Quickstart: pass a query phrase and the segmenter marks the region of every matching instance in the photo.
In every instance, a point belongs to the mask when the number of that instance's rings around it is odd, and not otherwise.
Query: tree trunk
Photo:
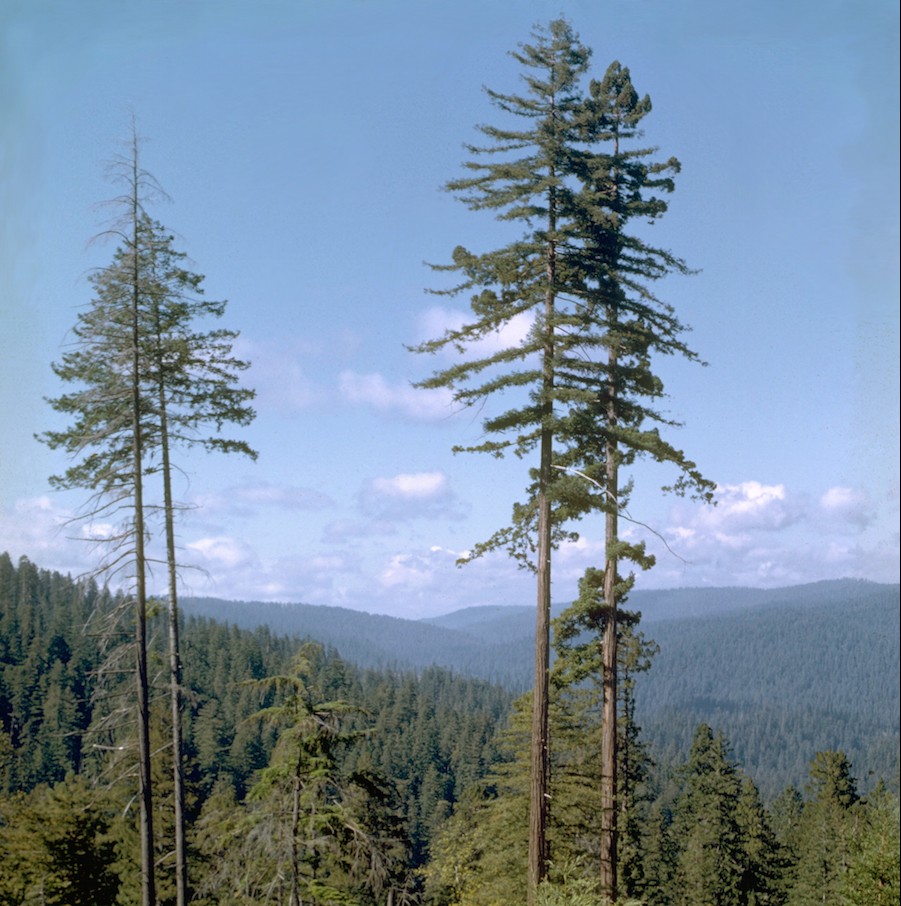
[[[295,772],[292,787],[292,812],[290,836],[291,862],[291,886],[289,906],[301,906],[300,885],[300,843],[299,839],[300,817],[300,800],[302,784],[302,755],[299,751],[295,767]]]
[[[149,685],[147,663],[147,631],[145,529],[143,494],[143,445],[141,387],[140,263],[139,258],[139,221],[140,209],[138,195],[139,178],[137,140],[134,136],[132,162],[132,187],[131,206],[133,267],[131,292],[132,320],[131,381],[134,517],[136,605],[136,673],[138,725],[142,906],[156,906],[155,872],[149,715]]]
[[[168,632],[169,672],[173,769],[173,781],[176,869],[176,906],[186,906],[188,885],[185,806],[184,751],[182,717],[182,670],[180,654],[179,615],[177,592],[177,567],[175,549],[174,518],[174,507],[171,484],[171,469],[165,393],[161,380],[159,391],[161,445],[168,576]]]
[[[608,358],[608,393],[606,419],[608,434],[605,446],[605,547],[604,598],[606,619],[602,644],[603,721],[601,742],[600,813],[600,894],[611,902],[615,902],[617,885],[617,661],[618,628],[617,589],[618,557],[616,553],[618,537],[618,451],[616,442],[609,432],[617,426],[617,402],[614,376],[617,365],[616,349],[611,347]]]
[[[147,663],[147,632],[145,532],[143,500],[143,443],[141,423],[141,403],[139,379],[138,322],[137,313],[138,291],[135,285],[134,299],[133,372],[132,376],[134,523],[136,602],[135,622],[136,636],[136,673],[138,724],[140,820],[142,899],[143,906],[156,906],[150,741],[149,724],[149,685]]]
[[[546,837],[548,813],[549,751],[548,729],[549,709],[549,684],[548,680],[550,613],[550,533],[543,528],[550,525],[550,508],[546,493],[540,493],[539,500],[538,582],[535,651],[535,665],[531,741],[530,806],[529,831],[529,901],[529,905],[534,904],[537,888],[546,875],[547,851]],[[550,442],[542,438],[542,461],[550,456],[544,450],[550,448]]]
[[[535,649],[535,668],[532,717],[528,875],[528,905],[535,906],[538,886],[546,877],[548,857],[547,834],[550,772],[549,755],[549,667],[551,588],[551,508],[548,494],[552,476],[553,439],[554,331],[556,273],[556,249],[554,239],[556,224],[555,198],[553,187],[549,196],[548,230],[550,238],[547,250],[545,304],[545,332],[542,362],[542,421],[540,445],[538,517],[537,607]]]

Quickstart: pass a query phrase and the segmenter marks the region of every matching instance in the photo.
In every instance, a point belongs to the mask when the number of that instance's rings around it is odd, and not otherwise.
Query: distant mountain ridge
[[[808,761],[817,751],[842,748],[863,777],[880,776],[897,788],[899,735],[899,619],[901,587],[858,580],[834,580],[778,589],[716,588],[634,591],[626,606],[642,613],[641,632],[661,646],[649,672],[637,678],[637,719],[654,754],[668,762],[684,760],[694,728],[702,721],[724,732],[766,796],[776,795],[786,784],[804,784]],[[187,598],[183,603],[185,614],[210,617],[246,628],[267,625],[276,633],[311,638],[336,649],[343,658],[365,668],[423,669],[434,665],[494,682],[521,693],[532,686],[535,609],[527,606],[473,606],[436,618],[409,620],[325,606],[226,601],[209,598]]]
[[[505,660],[534,639],[535,611],[532,606],[476,605],[437,617],[413,620],[325,605],[235,601],[206,597],[188,597],[181,602],[186,613],[215,618],[249,629],[263,624],[280,633],[313,638],[324,644],[334,646],[343,657],[365,667],[418,667],[441,666],[523,690],[531,685],[531,658],[526,658],[526,671]],[[653,624],[674,620],[722,617],[739,612],[794,607],[831,607],[869,595],[898,597],[901,587],[853,579],[841,579],[773,589],[733,587],[633,591],[625,607],[642,613],[641,628],[651,637]],[[567,605],[555,604],[553,614],[558,615]]]
[[[420,669],[435,666],[445,667],[458,673],[488,680],[519,691],[527,687],[529,681],[521,675],[519,652],[522,646],[531,647],[534,628],[522,635],[518,630],[514,637],[486,638],[480,629],[478,635],[457,629],[428,622],[367,613],[334,606],[234,601],[211,598],[186,598],[181,602],[185,615],[205,616],[249,629],[264,625],[280,634],[311,638],[338,651],[343,658],[364,668]],[[473,625],[482,627],[481,615],[475,615]]]

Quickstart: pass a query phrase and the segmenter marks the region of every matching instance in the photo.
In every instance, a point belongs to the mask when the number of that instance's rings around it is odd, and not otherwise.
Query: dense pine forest
[[[312,903],[511,904],[525,902],[525,816],[528,806],[528,695],[517,698],[504,687],[437,667],[373,669],[352,665],[315,640],[188,615],[183,625],[185,720],[192,903],[286,903],[290,884],[292,801],[296,801],[303,824],[303,851],[295,853]],[[90,580],[77,581],[4,554],[0,556],[0,903],[125,904],[138,903],[131,642],[109,630],[119,598]],[[621,724],[621,757],[628,762],[621,839],[623,901],[656,904],[744,903],[895,903],[899,888],[897,775],[862,783],[845,751],[806,751],[807,782],[764,801],[754,778],[740,765],[721,727],[700,722],[685,756],[655,761],[629,707]],[[600,727],[597,690],[587,684],[577,689],[560,686],[552,697],[553,777],[550,835],[558,884],[545,903],[591,904],[596,832],[596,736]],[[154,785],[160,903],[173,902],[170,786],[163,607],[150,615]],[[789,748],[799,740],[772,726],[772,745]],[[850,662],[845,673],[853,684],[860,665]]]
[[[899,587],[854,580],[838,580],[782,589],[691,589],[635,591],[629,601],[640,614],[644,634],[659,648],[635,689],[636,719],[654,759],[671,763],[686,759],[695,727],[705,722],[724,731],[742,765],[751,773],[767,803],[789,786],[804,786],[811,751],[840,748],[851,758],[866,789],[879,778],[897,778],[899,760],[899,688],[885,679],[899,672]],[[475,607],[419,622],[332,607],[190,598],[184,600],[185,613],[223,620],[252,630],[263,625],[282,634],[316,638],[359,667],[417,670],[437,664],[457,674],[487,679],[519,695],[529,689],[529,661],[534,642],[534,615],[530,607]]]
[[[127,151],[109,164],[112,256],[87,276],[92,301],[78,308],[65,350],[51,366],[59,393],[46,401],[57,417],[35,439],[67,459],[49,486],[84,495],[74,518],[99,557],[78,580],[0,553],[0,905],[119,906],[691,906],[884,906],[899,903],[898,587],[846,581],[777,592],[683,589],[669,600],[635,590],[638,576],[657,564],[641,525],[673,552],[662,533],[631,515],[632,493],[673,495],[701,508],[716,505],[722,488],[677,444],[660,361],[705,365],[677,311],[657,288],[697,270],[674,251],[653,242],[648,228],[666,215],[682,164],[644,137],[652,105],[617,59],[599,70],[570,22],[559,17],[516,46],[519,90],[484,89],[498,120],[478,125],[460,175],[442,187],[470,211],[493,216],[493,248],[457,244],[432,270],[431,294],[467,304],[406,350],[432,362],[412,385],[481,420],[479,434],[457,437],[452,450],[522,463],[522,490],[504,501],[510,518],[459,554],[458,563],[502,554],[534,576],[534,608],[475,606],[437,620],[412,622],[330,608],[184,599],[181,577],[189,565],[180,521],[195,505],[179,500],[176,481],[194,451],[259,458],[244,432],[258,417],[237,330],[219,324],[228,303],[209,299],[176,235],[150,212],[167,194],[142,162],[143,143],[133,117]],[[552,570],[586,518],[601,535],[569,602],[552,602]]]

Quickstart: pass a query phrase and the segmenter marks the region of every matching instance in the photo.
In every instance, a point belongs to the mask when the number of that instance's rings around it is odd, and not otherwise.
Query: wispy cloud
[[[83,537],[84,524],[70,523],[75,513],[55,502],[48,494],[16,500],[10,508],[0,508],[0,551],[8,551],[12,557],[26,556],[32,559],[46,557],[52,561],[47,568],[54,568],[59,559],[69,559],[71,555],[69,550],[75,542],[74,538]],[[46,566],[39,561],[38,566]]]
[[[333,500],[327,495],[312,489],[295,486],[283,486],[265,482],[244,484],[198,496],[196,502],[206,513],[242,517],[248,517],[266,508],[277,508],[288,511],[315,510],[323,509],[333,505]]]
[[[194,554],[199,567],[211,572],[223,570],[230,572],[259,566],[259,559],[255,552],[249,544],[229,536],[216,536],[198,539],[187,544],[186,548]]]
[[[769,485],[751,480],[718,487],[718,507],[694,506],[684,502],[672,507],[669,525],[662,530],[672,550],[667,550],[656,537],[648,536],[648,546],[657,554],[658,564],[649,576],[650,583],[659,587],[688,584],[770,586],[808,582],[826,578],[857,577],[889,582],[898,581],[898,537],[869,532],[877,520],[876,510],[866,492],[848,487],[832,487],[816,498],[792,492],[782,484]]]
[[[373,480],[371,486],[373,493],[381,497],[396,499],[415,500],[423,500],[439,498],[446,496],[448,492],[448,478],[443,472],[438,471],[414,473],[403,473],[387,478],[380,477]]]
[[[723,484],[718,486],[716,491],[717,507],[704,507],[699,510],[699,517],[704,524],[725,534],[749,530],[772,531],[783,529],[805,518],[804,504],[790,496],[783,484],[767,485],[755,480],[751,480],[733,484]]]
[[[875,516],[874,508],[869,496],[865,492],[848,487],[838,486],[829,489],[822,495],[819,501],[820,508],[824,516],[828,519],[853,526],[862,528],[871,524]]]
[[[373,606],[403,616],[418,617],[448,613],[465,607],[492,604],[534,604],[534,578],[529,574],[516,569],[503,554],[490,554],[459,567],[456,562],[467,553],[434,543],[427,548],[420,547],[390,554],[383,560],[371,598]]]
[[[358,498],[362,512],[376,519],[389,522],[419,518],[462,518],[464,514],[463,508],[451,488],[447,475],[440,471],[402,473],[388,477],[378,477],[368,482],[361,491]]]
[[[488,333],[476,341],[466,344],[463,355],[467,360],[487,357],[499,351],[520,346],[527,338],[535,320],[533,313],[524,312],[514,316],[499,329]],[[439,306],[433,306],[424,312],[419,318],[416,326],[417,342],[422,342],[439,339],[449,332],[460,330],[472,317],[458,310]],[[458,355],[452,346],[441,353],[443,358]]]
[[[363,374],[350,370],[343,370],[338,379],[340,396],[348,403],[372,407],[378,411],[420,421],[436,421],[453,416],[458,408],[453,401],[451,392],[444,389],[419,389],[406,382],[389,382],[383,375],[376,373]]]
[[[327,398],[324,391],[310,376],[309,362],[312,358],[322,356],[322,351],[318,346],[299,338],[289,338],[279,342],[266,341],[262,342],[249,340],[242,337],[236,345],[236,354],[252,365],[242,380],[244,385],[256,391],[255,405],[260,410],[274,411],[284,415],[305,410]]]
[[[248,600],[291,601],[336,605],[415,618],[482,604],[534,604],[534,576],[520,569],[501,552],[484,556],[458,568],[455,561],[466,553],[448,542],[448,521],[463,509],[449,477],[439,469],[381,475],[368,482],[359,494],[360,513],[338,517],[321,529],[321,545],[293,538],[290,530],[274,535],[279,549],[262,548],[240,520],[226,530],[224,520],[202,526],[192,519],[179,543],[185,594],[204,594]],[[677,500],[656,528],[670,547],[636,524],[622,524],[623,538],[644,538],[658,561],[654,569],[638,576],[638,587],[717,586],[780,586],[848,576],[887,582],[898,582],[899,543],[897,493],[880,496],[838,484],[817,494],[798,494],[784,484],[748,480],[720,486],[720,506],[712,508]],[[0,511],[0,548],[15,558],[24,554],[42,567],[81,576],[97,565],[102,546],[71,539],[84,536],[61,498],[43,496],[24,499]],[[319,516],[292,516],[314,507],[327,516],[331,502],[312,497],[306,489],[262,483],[238,486],[217,498],[226,515],[277,510],[289,517],[279,524],[287,527]],[[603,565],[604,540],[586,524],[584,538],[562,545],[554,561],[553,600],[563,602],[575,598],[576,584],[586,567]],[[103,526],[94,525],[90,532],[99,535]],[[153,583],[165,582],[161,573]]]
[[[367,609],[365,589],[373,584],[362,579],[359,558],[341,552],[315,553],[308,556],[286,555],[271,557],[261,556],[246,543],[229,535],[199,539],[188,546],[201,570],[188,578],[186,585],[188,594],[207,594],[232,599],[293,602],[328,605],[341,605]]]
[[[402,588],[409,589],[420,589],[428,586],[434,581],[434,572],[428,559],[410,554],[393,554],[378,576],[380,584],[385,588],[390,589]]]

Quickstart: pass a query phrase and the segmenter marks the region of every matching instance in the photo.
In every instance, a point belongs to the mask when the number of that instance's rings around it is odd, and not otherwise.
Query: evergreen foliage
[[[312,705],[347,702],[343,731],[350,744],[332,749],[330,770],[345,794],[327,807],[379,843],[395,903],[483,906],[525,902],[529,768],[529,696],[512,706],[509,692],[435,667],[415,673],[354,668],[328,649],[306,648],[305,688]],[[106,656],[92,626],[120,600],[88,579],[77,582],[0,553],[0,865],[0,903],[17,903],[41,890],[47,902],[139,903],[138,834],[133,798],[134,747],[127,735],[106,732],[106,719],[131,692],[130,676],[99,683]],[[839,904],[898,902],[897,795],[879,786],[861,797],[846,755],[825,749],[815,756],[806,795],[790,789],[765,808],[752,780],[732,757],[724,735],[703,724],[687,761],[652,762],[628,695],[622,701],[619,752],[632,763],[620,775],[636,779],[634,789],[623,787],[621,900],[657,906],[685,903],[684,889],[705,895],[697,864],[721,879],[714,901],[804,905],[827,889]],[[255,717],[262,709],[275,716],[291,706],[291,690],[276,691],[270,678],[294,675],[303,641],[272,633],[268,628],[244,629],[194,616],[183,625],[185,661],[185,727],[188,836],[194,902],[221,903],[223,886],[234,904],[264,901],[289,841],[280,836],[291,752],[299,738]],[[537,895],[550,903],[599,903],[596,887],[598,689],[590,684],[554,683],[551,718],[553,778],[549,876]],[[171,719],[163,686],[153,689],[151,731],[159,903],[175,903],[171,750],[166,744]],[[369,906],[371,894],[341,845],[339,854],[324,844],[320,856],[335,888]],[[623,677],[634,679],[636,693],[653,673],[633,673],[645,650],[623,627]],[[165,665],[165,612],[151,614],[149,655],[154,674]],[[79,901],[78,884],[90,877],[97,898]]]
[[[127,572],[133,587],[140,789],[145,885],[144,906],[155,906],[153,843],[146,630],[147,610],[146,580],[152,511],[162,514],[168,582],[170,695],[171,701],[178,906],[185,906],[187,896],[184,771],[176,547],[174,525],[175,503],[172,492],[173,448],[195,445],[257,457],[245,442],[221,437],[225,423],[248,424],[255,415],[249,404],[254,392],[237,387],[237,375],[249,366],[231,354],[236,333],[222,329],[210,331],[197,326],[201,318],[222,316],[226,304],[203,299],[202,277],[185,269],[185,254],[174,249],[173,238],[146,211],[149,198],[164,194],[153,177],[139,167],[139,142],[133,126],[129,155],[112,166],[113,179],[125,186],[125,193],[113,203],[120,212],[111,234],[119,240],[112,262],[89,277],[95,292],[91,305],[77,316],[74,345],[53,368],[59,379],[78,388],[49,401],[54,410],[71,416],[72,424],[62,431],[48,431],[39,437],[52,448],[62,448],[77,461],[51,482],[61,487],[87,488],[92,496],[84,514],[87,521],[124,516],[124,525],[112,534],[102,532],[96,540],[106,553],[98,574]],[[156,473],[162,482],[161,500],[154,501],[148,493],[147,479]]]
[[[613,62],[601,81],[592,81],[586,96],[581,84],[591,57],[565,18],[533,31],[532,39],[511,56],[521,65],[525,94],[487,93],[511,126],[480,125],[487,144],[467,147],[474,158],[465,164],[471,175],[447,184],[472,210],[488,210],[521,228],[521,235],[501,248],[479,254],[458,246],[447,269],[461,277],[449,294],[470,293],[471,320],[416,348],[419,353],[455,349],[461,358],[420,385],[451,388],[455,401],[469,407],[505,394],[505,410],[484,420],[485,441],[468,449],[500,456],[510,451],[521,457],[538,451],[527,502],[514,505],[512,523],[473,549],[476,556],[501,547],[537,574],[530,854],[530,904],[547,868],[548,694],[551,550],[561,539],[575,536],[566,523],[598,509],[604,513],[604,566],[585,577],[596,585],[594,599],[608,609],[602,662],[607,712],[601,743],[601,885],[608,898],[617,884],[616,786],[617,612],[633,580],[619,575],[619,561],[630,560],[645,570],[653,564],[642,546],[622,542],[616,522],[628,504],[629,484],[621,481],[619,469],[642,455],[677,466],[677,479],[669,489],[712,501],[713,486],[682,453],[661,438],[658,426],[674,424],[652,405],[664,388],[650,366],[652,356],[677,354],[697,360],[679,336],[686,329],[650,289],[650,283],[670,273],[688,273],[684,263],[667,251],[653,248],[626,229],[632,219],[652,221],[667,210],[660,194],[673,191],[677,160],[654,161],[655,149],[634,146],[652,104],[634,90],[628,69]],[[533,325],[524,341],[481,356],[476,343],[525,316]]]
[[[524,342],[485,356],[474,355],[422,382],[423,387],[451,387],[456,402],[471,406],[512,390],[515,400],[512,407],[485,420],[484,430],[489,439],[471,449],[499,456],[510,451],[521,457],[537,450],[534,497],[525,511],[514,514],[521,523],[474,548],[479,553],[501,545],[530,551],[520,557],[537,572],[537,586],[529,838],[529,904],[534,903],[536,888],[547,872],[549,622],[551,603],[551,552],[555,534],[551,508],[555,423],[557,348],[561,341],[557,305],[564,280],[558,270],[558,248],[565,242],[566,224],[558,218],[568,190],[566,181],[571,143],[576,140],[581,104],[579,82],[591,56],[567,21],[559,19],[533,32],[533,43],[524,43],[512,56],[521,67],[526,92],[518,96],[485,89],[496,108],[514,119],[515,127],[479,126],[487,144],[467,147],[473,158],[465,164],[471,174],[446,185],[472,209],[493,211],[500,220],[515,223],[524,233],[498,250],[476,254],[460,246],[447,269],[460,275],[461,281],[451,293],[470,292],[473,320],[416,350],[431,353],[450,347],[464,353],[480,340],[509,326],[513,318],[529,317],[533,326]]]
[[[81,514],[104,553],[97,573],[126,583],[120,592],[0,557],[0,906],[35,903],[77,906],[169,906],[270,903],[292,906],[799,906],[886,906],[900,902],[897,693],[883,678],[898,665],[898,592],[834,582],[828,606],[813,598],[752,612],[737,589],[725,615],[656,623],[653,641],[637,630],[642,616],[631,568],[650,569],[655,559],[620,535],[633,487],[625,471],[644,458],[669,467],[676,477],[662,490],[712,503],[714,486],[661,432],[677,426],[660,404],[666,393],[655,364],[664,355],[700,362],[683,338],[687,329],[654,289],[662,278],[691,273],[681,258],[648,242],[645,226],[665,214],[680,162],[645,144],[642,129],[652,106],[618,61],[585,87],[591,55],[565,18],[537,28],[512,56],[522,71],[522,94],[485,91],[506,125],[479,125],[483,143],[467,146],[466,174],[445,187],[473,211],[487,211],[515,232],[496,250],[454,249],[451,263],[434,269],[456,282],[436,294],[468,297],[470,318],[414,351],[458,355],[419,386],[450,389],[458,405],[485,407],[484,438],[467,451],[533,458],[524,501],[513,504],[511,523],[474,547],[473,557],[501,548],[538,577],[534,629],[511,633],[508,614],[454,614],[451,629],[328,609],[257,607],[252,626],[211,619],[210,607],[244,621],[244,605],[201,601],[187,620],[179,605],[172,474],[178,449],[257,455],[246,442],[222,435],[225,426],[251,423],[253,392],[240,387],[233,331],[207,325],[224,314],[225,303],[209,301],[168,231],[145,208],[163,190],[139,165],[137,134],[112,172],[121,185],[111,262],[88,278],[94,294],[53,372],[73,389],[48,402],[71,423],[38,439],[69,454],[73,464],[51,484],[90,492]],[[580,519],[598,513],[605,544],[603,563],[585,572],[577,598],[555,620],[555,660],[551,655],[551,555]],[[860,789],[835,727],[852,739],[854,761],[890,775]],[[145,577],[155,556],[168,567],[167,600],[149,599]],[[779,783],[813,753],[805,794]],[[523,322],[525,337],[501,349],[493,341]],[[476,675],[474,680],[435,665],[440,661]],[[485,644],[488,623],[504,641]],[[533,645],[534,674],[522,670]],[[695,609],[705,593],[686,590]],[[726,734],[740,740],[736,760]],[[166,553],[150,551],[158,535]]]
[[[682,792],[676,803],[674,820],[670,831],[678,848],[674,876],[677,906],[711,903],[720,906],[745,906],[756,903],[775,902],[771,886],[776,873],[778,853],[774,835],[768,826],[756,788],[731,758],[725,738],[702,724],[695,734],[689,761],[682,771]]]
[[[788,786],[804,787],[811,752],[841,747],[859,771],[862,790],[869,790],[881,777],[897,792],[899,729],[898,686],[884,679],[899,670],[899,587],[854,580],[839,580],[781,589],[716,589],[632,590],[628,605],[641,613],[641,631],[656,648],[652,669],[639,675],[634,690],[635,721],[642,727],[642,740],[656,761],[672,765],[687,759],[696,726],[703,722],[722,731],[732,745],[737,759],[754,778],[765,802],[770,803]],[[422,671],[432,665],[498,682],[519,695],[529,686],[529,654],[534,643],[534,611],[528,607],[473,607],[442,617],[416,621],[359,613],[340,608],[195,599],[184,601],[188,613],[215,616],[251,629],[265,623],[282,634],[311,637],[336,648],[342,657],[363,667]],[[591,648],[590,637],[577,632],[572,643]]]
[[[64,790],[69,772],[77,769],[87,781],[107,790],[102,799],[125,816],[110,829],[116,852],[114,868],[123,902],[140,902],[135,863],[139,835],[131,802],[135,759],[131,722],[108,731],[108,721],[132,695],[130,674],[103,678],[108,661],[93,626],[118,605],[118,598],[89,580],[75,581],[0,553],[0,691],[0,775],[6,784],[0,792],[0,814],[5,820],[7,801],[52,782]],[[509,709],[510,693],[479,680],[457,677],[436,667],[420,673],[358,670],[340,661],[332,650],[311,657],[311,686],[321,691],[318,702],[345,700],[355,707],[347,716],[347,732],[365,731],[348,750],[334,753],[342,776],[355,778],[347,790],[347,805],[389,852],[389,876],[398,906],[410,895],[412,872],[428,860],[432,836],[496,758],[495,728]],[[227,862],[242,859],[240,847],[254,819],[267,809],[248,795],[287,744],[280,729],[253,718],[262,708],[283,708],[286,701],[262,680],[289,674],[302,642],[263,629],[247,630],[203,618],[188,618],[183,627],[187,809],[195,891],[205,891],[224,861],[217,848],[231,841]],[[161,904],[174,902],[172,762],[165,686],[153,687],[151,727],[158,896]],[[154,675],[165,665],[165,612],[151,616],[149,656]],[[74,706],[61,726],[45,720],[46,700],[70,700]],[[71,759],[59,766],[51,754],[63,744]],[[222,823],[225,829],[212,840],[204,829]],[[246,878],[247,890],[259,890],[256,879]],[[27,627],[28,646],[21,645],[22,627]],[[223,803],[237,802],[237,813]]]
[[[120,884],[116,869],[116,849],[110,832],[115,820],[114,803],[97,790],[92,790],[83,778],[70,775],[64,781],[51,786],[40,785],[31,791],[0,800],[0,904],[38,903],[65,906],[113,906],[117,903]]]

